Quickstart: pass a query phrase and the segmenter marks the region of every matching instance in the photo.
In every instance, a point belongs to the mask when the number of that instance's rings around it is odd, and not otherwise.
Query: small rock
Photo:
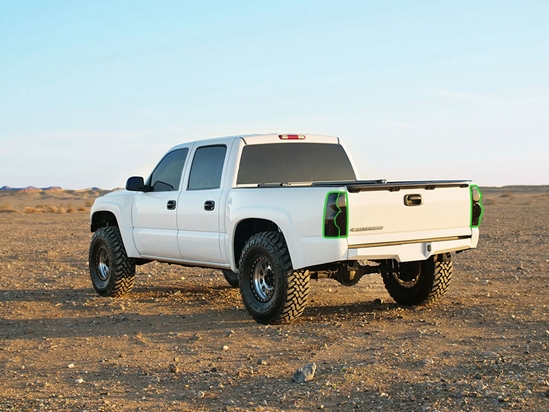
[[[425,359],[421,362],[425,365],[429,365],[434,364],[434,361],[432,359],[426,358],[428,359]]]
[[[205,393],[203,391],[199,391],[196,393],[196,397],[199,399],[201,399],[205,397]]]
[[[85,381],[81,378],[79,378],[75,380],[75,383],[80,384],[81,384]]]
[[[169,366],[169,368],[170,372],[175,373],[179,373],[179,369],[177,364],[171,363]]]
[[[257,362],[258,365],[267,365],[267,361],[263,360],[264,359],[259,359]]]
[[[374,300],[373,303],[378,305],[383,303],[383,300],[378,298]]]
[[[70,363],[72,364],[67,365],[67,368],[71,369],[75,367],[74,363]]]
[[[499,354],[490,351],[486,351],[482,353],[485,358],[499,358]]]
[[[293,375],[293,381],[297,383],[303,383],[303,382],[312,380],[316,371],[316,365],[315,363],[311,363],[295,371]]]
[[[228,345],[224,345],[222,348],[223,351],[228,351],[230,349]]]
[[[227,337],[231,337],[235,332],[232,330],[226,330],[225,332]]]

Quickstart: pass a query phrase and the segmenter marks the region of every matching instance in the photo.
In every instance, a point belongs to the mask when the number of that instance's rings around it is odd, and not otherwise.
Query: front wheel
[[[382,271],[382,276],[385,287],[392,298],[398,303],[404,305],[417,305],[431,303],[441,298],[448,288],[452,277],[453,266],[451,256],[448,252],[447,254],[435,255],[424,261],[402,262],[392,261],[390,266],[386,268]]]
[[[127,256],[125,248],[118,227],[108,226],[99,228],[94,234],[91,241],[89,253],[89,267],[92,283],[94,288],[99,295],[104,296],[118,297],[127,294],[133,287],[135,276],[135,262]]]
[[[222,270],[225,279],[230,286],[234,288],[238,288],[239,286],[239,274],[229,270]]]
[[[246,243],[242,252],[239,265],[240,269],[240,291],[243,302],[248,312],[258,323],[269,324],[288,323],[300,316],[303,312],[307,302],[309,290],[309,273],[305,271],[293,271],[288,249],[283,236],[280,232],[262,232],[251,237]]]

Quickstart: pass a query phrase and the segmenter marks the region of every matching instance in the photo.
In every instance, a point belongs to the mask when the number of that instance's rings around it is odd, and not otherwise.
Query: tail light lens
[[[472,228],[480,226],[483,213],[482,198],[482,194],[480,190],[477,185],[470,186],[471,198],[471,226]]]
[[[323,236],[329,238],[346,238],[348,235],[348,224],[347,201],[347,192],[331,192],[327,194],[325,205],[324,220],[324,229]]]

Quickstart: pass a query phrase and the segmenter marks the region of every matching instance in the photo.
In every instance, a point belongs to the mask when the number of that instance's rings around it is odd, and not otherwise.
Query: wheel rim
[[[109,257],[107,251],[105,247],[101,247],[98,251],[96,256],[96,260],[97,274],[100,281],[106,281],[109,279],[110,271],[110,264]]]
[[[393,276],[399,285],[405,288],[412,288],[418,283],[421,276],[421,266],[419,262],[411,262],[405,265],[401,264],[398,269],[393,272]]]
[[[274,293],[275,280],[272,267],[269,261],[266,257],[261,256],[256,258],[252,264],[251,277],[251,284],[254,295],[260,302],[266,302],[270,300]]]

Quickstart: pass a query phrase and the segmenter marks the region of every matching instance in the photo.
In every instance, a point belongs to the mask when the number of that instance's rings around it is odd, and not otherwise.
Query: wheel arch
[[[110,211],[98,211],[92,214],[90,225],[91,232],[95,232],[97,230],[101,227],[112,226],[119,227],[117,219],[114,213]]]
[[[274,222],[272,220],[260,218],[249,218],[241,220],[235,227],[233,233],[232,246],[232,257],[234,261],[235,268],[238,268],[238,263],[245,244],[255,234],[263,232],[272,231],[282,232],[279,226]]]

